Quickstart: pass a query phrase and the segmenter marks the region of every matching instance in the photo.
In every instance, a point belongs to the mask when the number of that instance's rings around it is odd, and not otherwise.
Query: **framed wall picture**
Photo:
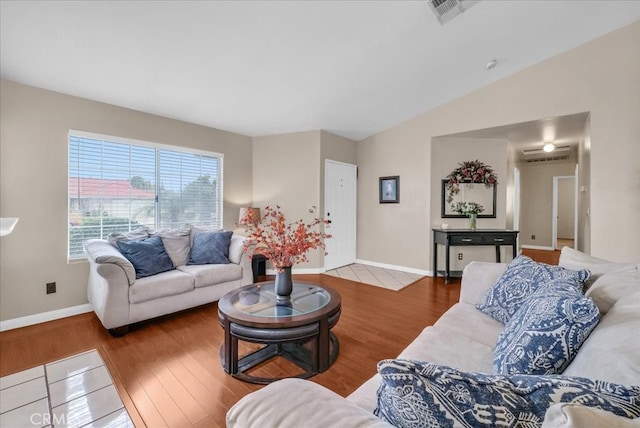
[[[390,176],[386,177],[379,177],[379,203],[399,203],[399,176]]]

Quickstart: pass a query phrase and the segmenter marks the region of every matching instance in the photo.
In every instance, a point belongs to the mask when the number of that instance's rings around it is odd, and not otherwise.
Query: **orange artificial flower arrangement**
[[[295,222],[287,223],[284,215],[278,206],[274,209],[267,206],[262,221],[258,218],[254,218],[257,211],[251,210],[240,220],[240,224],[245,227],[247,238],[244,244],[244,252],[251,254],[260,254],[271,260],[275,268],[281,272],[284,268],[293,266],[294,264],[308,261],[307,254],[311,249],[325,248],[324,239],[331,238],[330,234],[311,230],[318,225],[330,223],[328,221],[316,218],[309,224],[305,224],[302,219]]]

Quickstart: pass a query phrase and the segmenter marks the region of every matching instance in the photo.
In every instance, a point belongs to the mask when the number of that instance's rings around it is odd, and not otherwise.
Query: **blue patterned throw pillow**
[[[377,406],[373,414],[397,427],[521,427],[541,427],[546,410],[555,403],[578,403],[583,406],[596,407],[623,417],[632,418],[640,416],[640,386],[625,386],[581,377],[518,375],[510,376],[463,372],[446,366],[405,360],[384,360],[378,363],[378,371],[382,378],[378,393]]]
[[[160,237],[157,236],[149,238],[130,241],[117,241],[116,244],[121,253],[130,261],[134,268],[136,273],[136,279],[142,278],[174,269],[173,264],[165,249]]]
[[[581,345],[599,322],[599,310],[592,300],[585,297],[571,282],[559,281],[560,282],[546,284],[533,293],[508,322],[498,338],[494,352],[493,371],[498,374],[547,374],[562,373],[577,353]]]
[[[585,269],[578,271],[573,271],[560,267],[536,262],[525,256],[518,256],[509,264],[502,275],[476,306],[479,310],[504,324],[506,324],[528,297],[534,293],[537,288],[546,283],[560,280],[573,282],[576,288],[580,289],[590,276],[590,272]]]

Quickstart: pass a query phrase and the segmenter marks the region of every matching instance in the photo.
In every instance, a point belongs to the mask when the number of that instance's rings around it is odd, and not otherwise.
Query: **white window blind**
[[[197,151],[187,151],[181,148],[156,145],[76,132],[69,132],[69,235],[68,258],[73,259],[83,257],[82,244],[86,239],[105,238],[110,232],[125,232],[144,226],[154,230],[172,229],[186,223],[204,227],[222,228],[222,155]]]

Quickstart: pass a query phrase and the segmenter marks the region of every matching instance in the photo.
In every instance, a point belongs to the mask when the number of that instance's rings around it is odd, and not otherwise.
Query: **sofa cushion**
[[[468,338],[492,348],[494,347],[498,337],[505,327],[503,324],[478,310],[472,304],[462,303],[457,303],[444,313],[435,323],[434,327],[444,329],[452,335],[460,336]],[[433,347],[433,344],[428,345]]]
[[[241,279],[243,271],[241,266],[232,263],[230,264],[191,265],[179,266],[177,269],[194,277],[196,288],[208,286],[230,281]]]
[[[136,272],[136,279],[143,278],[170,270],[174,269],[172,262],[164,247],[160,237],[159,236],[130,241],[117,241],[118,250],[131,262]]]
[[[233,231],[218,231],[216,232],[201,232],[196,234],[193,239],[188,265],[217,264],[226,264],[230,263],[229,256],[229,248]]]
[[[576,403],[600,408],[618,415],[631,418],[640,416],[640,386],[626,386],[577,377],[520,375],[507,376],[465,372],[445,366],[404,360],[383,360],[378,365],[378,371],[382,377],[375,414],[395,426],[438,426],[493,427],[540,426],[549,407],[557,402]]]
[[[191,231],[189,227],[185,227],[177,229],[156,232],[155,235],[161,238],[166,251],[171,259],[172,262],[175,267],[179,266],[186,265],[189,259],[191,247],[190,235]]]
[[[592,300],[587,298],[570,282],[549,283],[540,288],[527,299],[506,325],[497,340],[494,356],[493,372],[499,374],[547,374],[562,373],[578,351],[584,341],[599,322],[599,312]]]
[[[579,404],[557,403],[548,408],[541,428],[576,428],[595,427],[618,428],[636,428],[640,427],[640,418],[631,419],[626,417],[619,416],[613,413],[594,407],[590,407]]]
[[[637,336],[640,331],[640,291],[617,302],[609,312],[603,316],[601,321],[582,346],[580,351],[563,374],[574,376],[583,376],[611,382],[640,385],[640,341]]]
[[[130,303],[139,303],[162,297],[176,295],[194,290],[194,277],[176,270],[166,272],[136,280],[135,284],[129,287],[129,299]]]
[[[476,307],[483,312],[505,325],[529,296],[541,285],[556,280],[571,281],[577,288],[581,288],[590,275],[588,270],[573,271],[556,266],[536,262],[525,256],[518,256],[507,266],[504,272],[493,286],[485,295],[481,301]]]
[[[294,428],[362,427],[373,428],[392,428],[392,426],[379,419],[369,412],[346,400],[334,392],[318,384],[300,379],[291,378],[277,381],[240,399],[226,414],[226,427],[231,428],[265,427]],[[283,405],[292,410],[282,411]]]

